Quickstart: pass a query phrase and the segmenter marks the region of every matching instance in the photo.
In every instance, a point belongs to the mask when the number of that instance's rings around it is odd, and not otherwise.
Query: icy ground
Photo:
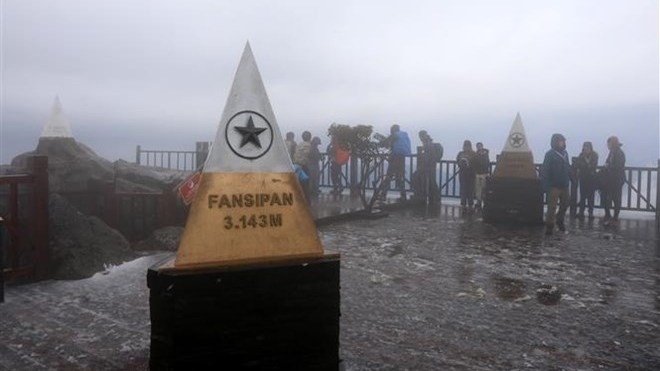
[[[516,229],[484,225],[477,216],[462,216],[457,208],[449,206],[433,217],[421,211],[398,211],[383,219],[353,221],[322,227],[320,231],[326,249],[342,253],[342,299],[341,348],[346,370],[660,370],[660,250],[652,220],[626,220],[617,228],[605,229],[596,222],[572,221],[567,235],[544,236],[541,228]],[[89,279],[77,281],[51,281],[7,288],[6,303],[0,305],[0,369],[17,370],[63,369],[74,370],[147,369],[149,342],[149,313],[146,269],[168,254],[156,254],[110,269]],[[542,287],[558,289],[557,303],[536,292]]]
[[[618,228],[605,229],[597,222],[573,221],[568,234],[545,238],[542,228],[514,229],[485,225],[475,216],[462,217],[457,208],[448,207],[436,218],[427,218],[420,212],[399,212],[385,219],[338,224],[323,229],[324,245],[336,247],[342,254],[342,355],[349,370],[588,370],[660,370],[660,252],[652,221],[623,221]],[[555,286],[562,296],[556,305],[543,305],[537,297],[537,291],[542,285]]]

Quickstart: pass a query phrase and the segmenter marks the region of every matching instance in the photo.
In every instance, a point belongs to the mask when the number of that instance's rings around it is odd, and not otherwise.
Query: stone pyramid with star
[[[496,166],[493,172],[493,177],[525,178],[530,179],[535,179],[538,177],[534,163],[533,154],[530,148],[520,114],[521,113],[517,113],[512,125],[501,154],[498,156]]]
[[[199,187],[192,202],[188,218],[172,269],[191,269],[195,268],[258,263],[276,261],[321,258],[324,254],[315,225],[286,148],[251,49],[248,42],[244,50],[224,109],[213,145],[202,171]]]

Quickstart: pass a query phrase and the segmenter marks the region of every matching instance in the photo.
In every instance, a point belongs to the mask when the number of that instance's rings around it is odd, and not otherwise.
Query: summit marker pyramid
[[[248,42],[245,47],[224,109],[214,143],[203,168],[199,187],[194,199],[174,264],[175,268],[231,265],[244,263],[318,257],[323,256],[323,249],[314,223],[293,168],[251,49]]]
[[[529,146],[527,138],[520,114],[521,113],[517,113],[502,151],[498,157],[496,166],[492,176],[497,177],[502,177],[525,178],[533,179],[538,178],[535,167],[533,158],[533,154]]]
[[[530,148],[527,141],[527,137],[525,131],[520,115],[518,112],[513,123],[508,137],[502,152],[531,152]]]
[[[63,113],[59,97],[56,95],[50,115],[42,131],[41,138],[73,138],[69,122]]]

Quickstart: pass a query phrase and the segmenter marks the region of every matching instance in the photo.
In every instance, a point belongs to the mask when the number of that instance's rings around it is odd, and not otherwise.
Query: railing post
[[[353,154],[351,154],[349,162],[350,164],[349,174],[350,190],[351,195],[359,195],[358,178],[358,158]]]
[[[658,159],[658,165],[656,171],[656,191],[655,210],[656,214],[655,217],[656,221],[656,225],[660,230],[660,159]]]
[[[37,280],[48,278],[50,271],[50,260],[48,226],[49,210],[48,204],[49,202],[48,160],[48,156],[33,156],[28,159],[29,167],[34,177],[33,193],[34,195],[34,220],[35,234],[34,238],[35,244],[34,258],[35,276]]]
[[[3,236],[4,220],[0,215],[0,303],[4,303],[4,240]]]
[[[159,214],[156,229],[162,228],[167,226],[176,225],[176,218],[177,202],[178,192],[174,192],[177,184],[173,183],[163,189],[161,194],[158,198],[158,205],[157,209]]]
[[[137,165],[140,165],[141,150],[141,146],[139,145],[137,145],[136,148],[136,161],[135,161]]]
[[[195,169],[192,169],[193,171],[200,168],[204,163],[205,162],[208,155],[209,149],[209,142],[196,142],[196,154]]]
[[[102,183],[103,205],[102,218],[106,224],[113,228],[117,228],[116,217],[117,213],[116,212],[117,208],[116,203],[117,202],[115,194],[115,185],[113,181],[106,181]]]
[[[573,157],[570,172],[571,176],[570,183],[570,216],[573,217],[577,215],[578,193],[578,174],[577,161],[577,157]]]

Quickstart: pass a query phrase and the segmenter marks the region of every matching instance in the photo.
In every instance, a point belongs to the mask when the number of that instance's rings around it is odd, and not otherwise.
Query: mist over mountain
[[[658,124],[659,116],[657,104],[605,108],[575,111],[545,112],[534,110],[520,112],[536,162],[541,162],[545,152],[549,147],[550,136],[556,132],[563,133],[567,138],[569,155],[577,156],[584,141],[592,141],[595,150],[601,154],[601,164],[607,154],[606,138],[617,134],[623,144],[628,166],[657,166],[660,148]],[[218,128],[219,113],[216,117],[209,117],[203,122],[192,123],[173,119],[134,121],[76,117],[68,115],[75,138],[91,147],[100,155],[110,160],[123,159],[134,162],[136,145],[141,145],[143,149],[182,150],[194,150],[195,141],[212,141]],[[505,113],[499,112],[490,116],[477,115],[473,117],[449,118],[439,116],[437,120],[420,122],[393,121],[369,122],[342,122],[327,116],[324,123],[319,118],[305,122],[293,122],[278,114],[278,119],[282,132],[295,131],[298,140],[303,130],[308,130],[322,139],[322,150],[328,145],[327,127],[335,121],[347,124],[371,124],[376,131],[387,135],[391,123],[398,123],[410,136],[414,147],[420,144],[417,134],[419,130],[427,130],[436,142],[440,142],[445,147],[445,159],[453,159],[461,148],[464,139],[468,139],[475,143],[481,141],[490,149],[492,160],[502,150],[516,112]],[[5,112],[2,145],[2,163],[8,163],[15,155],[35,149],[47,111],[42,112]],[[278,107],[274,107],[277,115]]]

